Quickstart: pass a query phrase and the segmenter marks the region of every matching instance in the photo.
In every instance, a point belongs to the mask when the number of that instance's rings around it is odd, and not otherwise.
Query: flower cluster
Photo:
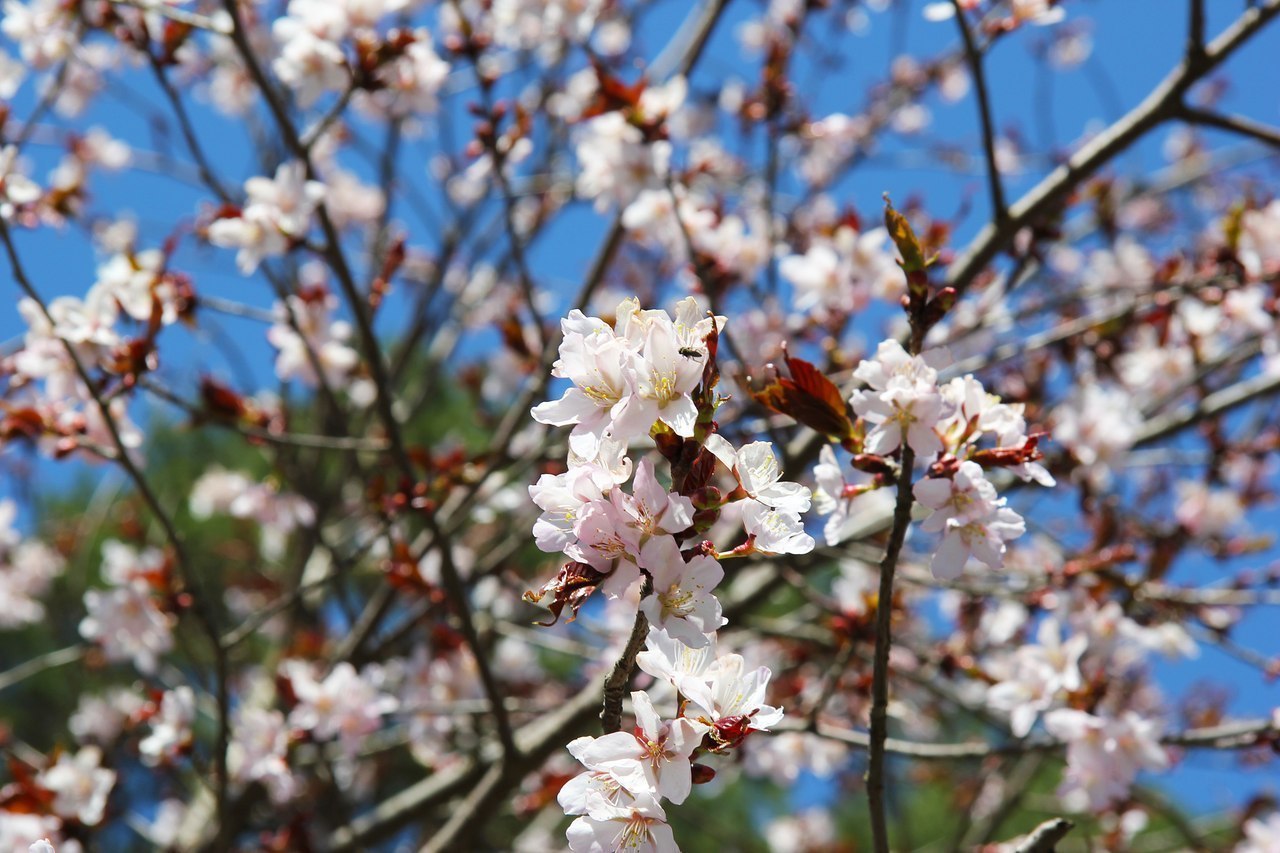
[[[170,576],[168,561],[160,551],[150,548],[140,551],[124,543],[109,541],[103,547],[102,578],[111,585],[105,590],[90,589],[83,595],[88,615],[80,622],[79,631],[85,639],[99,643],[107,659],[114,662],[129,661],[141,672],[151,673],[156,670],[160,656],[172,649],[174,617],[164,606],[163,595],[169,592]]]
[[[850,403],[866,428],[861,444],[861,470],[880,469],[881,476],[865,484],[847,482],[831,447],[825,448],[817,470],[819,511],[834,516],[828,526],[828,542],[839,541],[852,501],[885,483],[885,463],[869,459],[897,453],[904,444],[929,465],[930,476],[913,485],[914,498],[929,511],[921,527],[926,532],[943,534],[932,560],[933,573],[940,578],[958,577],[971,555],[992,569],[1002,567],[1007,542],[1025,533],[1025,521],[1008,506],[986,474],[987,468],[1005,468],[1024,481],[1053,486],[1054,479],[1039,461],[1038,434],[1030,434],[1020,406],[1003,403],[970,374],[941,383],[939,373],[950,360],[946,350],[932,350],[913,357],[896,340],[881,342],[873,359],[861,361],[853,375],[868,387],[853,392]]]
[[[296,242],[305,238],[310,228],[312,214],[325,196],[325,184],[307,178],[304,164],[295,161],[283,164],[277,169],[274,178],[254,177],[247,180],[244,186],[246,201],[242,208],[231,215],[222,215],[208,225],[208,240],[216,246],[237,249],[237,266],[246,275],[255,271],[264,258],[284,255]]]
[[[803,530],[801,515],[811,505],[808,488],[781,480],[782,468],[770,443],[757,441],[737,448],[716,431],[716,350],[723,318],[699,317],[695,299],[681,300],[674,319],[664,311],[642,310],[633,298],[619,305],[613,325],[575,311],[566,319],[555,374],[574,383],[560,399],[532,410],[539,422],[571,427],[568,471],[542,475],[529,494],[543,512],[533,528],[538,547],[547,552],[563,552],[570,560],[558,576],[527,598],[537,602],[550,593],[555,617],[568,605],[574,615],[596,588],[612,599],[638,600],[638,624],[648,623],[647,644],[636,663],[681,698],[675,717],[663,721],[649,693],[633,692],[634,730],[577,739],[568,748],[587,769],[562,788],[559,801],[567,813],[578,816],[568,831],[572,851],[614,849],[622,842],[647,849],[676,850],[661,802],[679,805],[690,793],[697,755],[722,753],[739,745],[751,731],[766,731],[781,719],[782,711],[765,704],[769,669],[749,670],[740,654],[718,654],[716,632],[726,622],[715,591],[725,576],[721,560],[753,553],[806,553],[815,543]],[[731,505],[740,519],[746,540],[723,553],[709,540],[698,541]],[[652,458],[630,459],[631,448],[651,440],[671,464],[671,489],[662,484]],[[710,768],[701,769],[698,778],[710,778]]]

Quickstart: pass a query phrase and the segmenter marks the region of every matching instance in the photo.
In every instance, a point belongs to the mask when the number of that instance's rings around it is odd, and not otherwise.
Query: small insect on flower
[[[681,347],[678,351],[681,356],[697,361],[700,361],[702,357],[702,353],[698,350],[690,347]]]

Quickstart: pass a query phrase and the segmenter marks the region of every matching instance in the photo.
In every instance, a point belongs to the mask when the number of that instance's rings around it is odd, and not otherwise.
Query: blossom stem
[[[874,848],[877,853],[888,853],[889,848],[885,800],[885,777],[889,664],[891,633],[893,583],[896,567],[911,519],[912,494],[911,484],[915,453],[909,445],[904,444],[897,484],[898,492],[890,538],[880,566],[880,581],[877,601],[870,720],[869,759],[866,780]]]
[[[600,716],[604,733],[610,734],[621,730],[622,701],[634,667],[635,660],[644,643],[647,636],[649,624],[645,613],[638,609],[630,637],[622,654],[614,666],[605,683],[603,692],[604,702]],[[651,592],[651,584],[647,579],[641,593],[641,599]]]

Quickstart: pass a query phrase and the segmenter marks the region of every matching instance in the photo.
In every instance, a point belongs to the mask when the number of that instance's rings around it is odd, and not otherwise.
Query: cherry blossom
[[[192,742],[191,728],[195,720],[195,694],[189,687],[181,686],[164,694],[157,713],[149,719],[151,733],[139,743],[139,751],[145,764],[152,766],[165,762],[172,762],[182,755]]]
[[[665,812],[651,795],[640,795],[630,805],[605,812],[598,812],[599,816],[588,814],[577,818],[568,829],[569,849],[575,853],[608,853],[619,850],[633,850],[639,853],[673,853],[678,850],[670,827],[665,821]]]
[[[648,695],[640,690],[631,694],[636,720],[635,732],[618,732],[600,737],[583,737],[569,743],[569,752],[592,771],[608,770],[620,780],[632,779],[636,765],[644,772],[646,791],[632,791],[638,795],[651,791],[661,798],[678,805],[686,799],[691,789],[690,754],[701,742],[702,731],[683,718],[664,723],[660,720]]]
[[[664,536],[651,539],[644,547],[639,561],[652,575],[653,593],[642,600],[640,609],[648,618],[651,625],[666,632],[691,648],[698,648],[709,643],[706,635],[719,629],[724,623],[719,602],[711,593],[723,578],[724,572],[717,559],[699,554],[686,564],[672,538]]]
[[[254,177],[245,182],[246,202],[238,215],[218,218],[208,226],[208,239],[216,246],[238,249],[237,264],[241,272],[247,275],[255,271],[264,258],[286,254],[293,242],[304,238],[309,228],[312,213],[325,196],[325,185],[317,181],[307,179],[305,165],[296,161],[282,164],[276,171],[274,178]]]
[[[102,751],[98,746],[85,746],[73,755],[65,753],[59,756],[56,763],[41,773],[39,777],[40,784],[54,794],[53,809],[59,816],[77,821],[87,826],[96,825],[102,820],[108,797],[117,779],[115,771],[101,767]]]
[[[927,478],[917,483],[913,490],[917,500],[932,511],[921,527],[925,532],[943,532],[943,538],[931,563],[933,572],[938,578],[953,578],[960,574],[971,554],[991,568],[1000,568],[1003,564],[1005,542],[1025,532],[1025,522],[1017,513],[1005,506],[1006,499],[997,497],[996,489],[983,475],[981,467],[972,461],[962,462],[952,477]]]
[[[309,732],[322,741],[336,737],[346,756],[353,757],[364,737],[381,727],[383,716],[396,710],[400,706],[396,698],[380,691],[377,672],[360,673],[348,662],[338,663],[323,680],[318,680],[313,673],[312,667],[305,662],[291,659],[282,663],[282,671],[289,680],[298,703],[289,716],[290,725]]]
[[[719,435],[714,434],[707,437],[706,447],[735,474],[741,487],[746,494],[757,501],[776,510],[804,513],[810,509],[810,490],[800,484],[781,481],[782,469],[771,442],[755,442],[745,445],[737,451]]]
[[[804,554],[813,550],[815,543],[812,537],[806,533],[799,513],[789,510],[772,508],[758,500],[750,499],[744,502],[742,513],[743,525],[757,551],[774,554]]]
[[[172,629],[173,621],[169,615],[160,610],[148,586],[143,581],[133,581],[107,590],[90,590],[85,593],[84,600],[88,615],[80,622],[79,631],[84,638],[99,643],[108,661],[130,661],[143,673],[155,672],[159,657],[169,651],[173,645]]]
[[[863,360],[853,374],[869,386],[871,391],[855,391],[851,399],[853,410],[874,426],[866,435],[865,447],[867,452],[879,454],[891,453],[902,444],[904,432],[908,444],[922,457],[931,457],[943,449],[935,430],[943,414],[943,400],[937,385],[937,370],[928,361],[942,358],[937,354],[927,358],[908,355],[896,341],[889,340],[880,344],[874,360]]]
[[[256,708],[244,708],[239,710],[235,718],[234,735],[228,746],[228,769],[233,779],[242,784],[261,782],[266,786],[273,800],[278,803],[287,801],[296,793],[298,786],[287,760],[289,733],[284,716],[279,711]]]
[[[1131,785],[1140,770],[1162,770],[1169,765],[1168,755],[1159,743],[1160,725],[1133,712],[1126,712],[1117,717],[1101,717],[1064,707],[1045,714],[1045,725],[1051,734],[1067,742],[1067,767],[1059,794],[1077,809],[1101,809],[1127,796]]]

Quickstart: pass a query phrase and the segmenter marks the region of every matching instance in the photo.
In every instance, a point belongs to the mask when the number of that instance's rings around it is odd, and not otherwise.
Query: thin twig
[[[889,675],[889,653],[891,645],[892,602],[894,574],[911,519],[914,450],[905,442],[906,435],[904,431],[900,469],[897,481],[898,492],[889,542],[880,565],[880,582],[876,608],[875,645],[873,662],[872,699],[870,715],[869,757],[866,781],[874,845],[876,853],[886,853],[890,850],[884,801]]]
[[[1252,139],[1274,148],[1280,148],[1280,129],[1256,121],[1243,116],[1227,115],[1204,109],[1189,106],[1185,106],[1178,112],[1178,117],[1190,123],[1212,127]]]
[[[995,148],[995,135],[990,98],[985,76],[982,56],[959,0],[952,0],[956,22],[964,43],[966,58],[974,84],[981,126],[983,149],[986,160],[988,181],[993,217],[998,226],[1008,215],[1001,178],[998,167]]]

